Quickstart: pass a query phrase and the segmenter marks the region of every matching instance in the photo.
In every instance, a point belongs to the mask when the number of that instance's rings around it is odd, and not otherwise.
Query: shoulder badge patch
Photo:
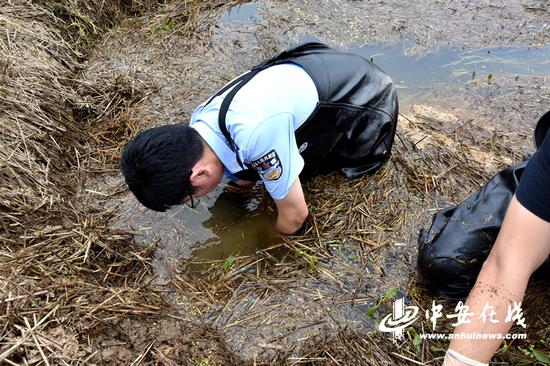
[[[263,156],[253,161],[252,161],[251,165],[259,174],[263,179],[268,180],[276,180],[280,178],[282,174],[283,168],[281,164],[280,160],[275,150],[272,150]]]

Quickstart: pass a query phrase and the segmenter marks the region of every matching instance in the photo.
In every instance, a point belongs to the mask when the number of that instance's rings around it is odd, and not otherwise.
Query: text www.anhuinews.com
[[[475,334],[467,333],[448,334],[438,333],[424,333],[419,335],[421,339],[436,340],[468,339],[481,340],[488,340],[495,339],[504,340],[527,339],[527,334],[525,333],[510,334],[492,333],[473,333]]]

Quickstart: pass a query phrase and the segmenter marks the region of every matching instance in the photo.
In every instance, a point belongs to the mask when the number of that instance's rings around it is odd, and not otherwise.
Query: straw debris
[[[155,1],[75,0],[10,0],[0,8],[0,269],[0,363],[10,365],[159,364],[163,365],[258,364],[339,364],[346,365],[423,364],[443,355],[444,342],[431,341],[418,344],[414,337],[428,325],[422,322],[407,330],[407,338],[398,344],[375,330],[379,316],[390,311],[390,303],[399,290],[409,293],[409,302],[425,310],[431,297],[417,283],[414,273],[415,244],[419,225],[426,225],[436,209],[459,201],[501,168],[521,159],[524,152],[518,143],[528,137],[481,127],[469,120],[420,105],[401,118],[392,161],[371,177],[349,182],[336,175],[310,180],[305,189],[314,216],[314,225],[304,238],[277,238],[271,248],[252,255],[198,265],[189,259],[173,269],[168,284],[159,284],[151,266],[156,243],[135,246],[132,232],[113,229],[110,222],[120,213],[107,202],[125,189],[121,184],[111,190],[94,189],[88,182],[115,173],[122,144],[151,121],[158,105],[155,94],[167,92],[143,76],[143,71],[116,64],[116,57],[98,63],[96,44],[102,45],[134,27],[138,40],[157,44],[159,52],[145,61],[159,67],[175,43],[185,52],[197,44],[215,55],[210,44],[213,23],[221,11],[241,1],[176,1],[160,4]],[[526,349],[542,349],[548,332],[547,312],[532,319],[528,341],[517,342]],[[179,94],[195,101],[228,77],[228,70],[218,70],[218,77],[188,76],[198,87]],[[543,308],[545,290],[528,293],[529,309]],[[516,360],[525,356],[515,347],[496,356],[499,361]],[[279,47],[262,38],[263,45],[254,58]],[[190,59],[178,72],[183,75],[202,61]],[[176,110],[166,115],[184,115],[191,107]],[[247,57],[237,68],[255,61]],[[126,26],[109,31],[111,27],[122,23]],[[147,104],[148,111],[135,108]]]
[[[90,157],[101,156],[103,169],[114,159],[112,151],[101,151],[102,146],[112,150],[116,136],[121,134],[120,129],[131,129],[125,117],[126,109],[140,96],[139,91],[126,88],[125,80],[102,80],[93,86],[78,81],[78,73],[83,67],[81,61],[90,42],[137,8],[122,7],[118,1],[93,1],[89,2],[63,1],[48,2],[10,1],[0,9],[1,84],[0,103],[0,222],[0,342],[0,364],[69,364],[88,361],[95,353],[90,331],[100,332],[110,320],[131,315],[140,316],[156,315],[165,305],[158,294],[147,289],[149,249],[131,249],[131,235],[111,231],[106,224],[113,212],[96,210],[78,200],[79,183],[86,175]],[[75,39],[74,27],[82,30]],[[144,10],[151,5],[143,4],[140,9]],[[119,131],[112,127],[120,124]]]

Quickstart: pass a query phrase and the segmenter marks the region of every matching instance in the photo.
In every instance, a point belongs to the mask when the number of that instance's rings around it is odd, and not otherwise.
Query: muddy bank
[[[96,335],[98,351],[90,361],[96,364],[101,365],[127,365],[140,360],[142,364],[152,364],[149,360],[155,360],[153,364],[171,366],[180,365],[221,365],[236,364],[240,361],[227,350],[219,336],[215,331],[206,327],[194,326],[189,327],[177,319],[166,317],[159,317],[155,319],[126,319],[112,322],[109,330]]]

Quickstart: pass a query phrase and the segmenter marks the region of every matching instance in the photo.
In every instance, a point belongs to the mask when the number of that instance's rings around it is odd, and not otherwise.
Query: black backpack
[[[295,132],[296,140],[305,163],[301,178],[339,169],[347,178],[354,178],[376,171],[390,156],[397,124],[398,106],[397,94],[391,78],[373,63],[356,54],[337,51],[321,43],[309,42],[288,49],[276,56],[261,63],[226,85],[210,98],[205,104],[232,88],[225,97],[220,108],[219,117],[219,128],[233,151],[239,150],[226,124],[226,116],[233,98],[240,89],[259,72],[271,66],[290,62],[301,66],[314,81],[320,100],[309,118]],[[255,170],[240,161],[239,154],[235,156],[243,170],[235,174],[240,179],[255,180],[259,178]]]

